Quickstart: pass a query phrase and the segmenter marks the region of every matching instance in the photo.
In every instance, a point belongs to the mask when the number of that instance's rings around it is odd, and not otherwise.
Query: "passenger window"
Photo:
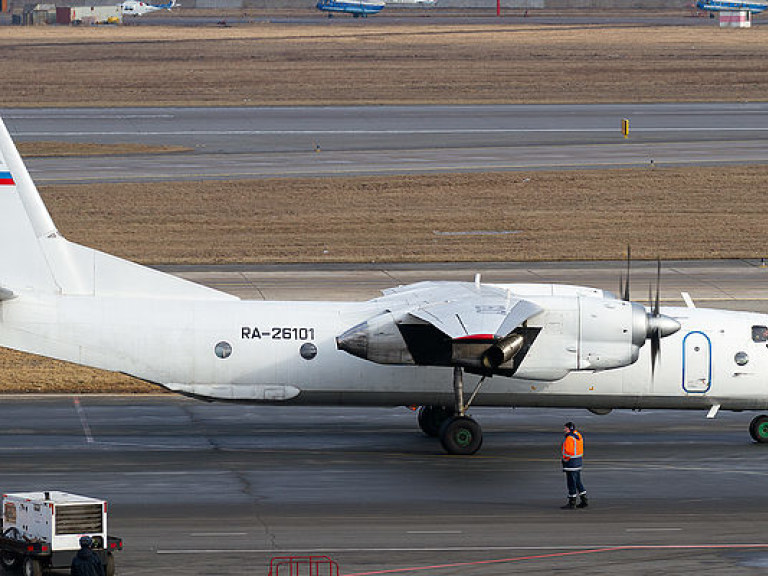
[[[752,327],[752,338],[753,342],[759,343],[768,342],[768,327],[762,326],[757,325]]]

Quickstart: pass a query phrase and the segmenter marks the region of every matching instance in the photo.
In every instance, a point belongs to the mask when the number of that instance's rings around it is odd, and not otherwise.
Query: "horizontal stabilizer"
[[[16,294],[12,291],[8,289],[1,286],[0,287],[0,301],[10,300],[16,297]]]

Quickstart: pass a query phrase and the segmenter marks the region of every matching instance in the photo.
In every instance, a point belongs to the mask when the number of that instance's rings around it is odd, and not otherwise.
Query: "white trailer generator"
[[[21,567],[25,576],[40,576],[49,569],[69,569],[73,558],[80,548],[79,540],[83,536],[89,536],[93,541],[93,550],[102,561],[107,576],[115,575],[113,551],[122,549],[122,540],[107,535],[107,501],[56,491],[3,494],[2,535],[0,537],[0,561],[6,570]]]

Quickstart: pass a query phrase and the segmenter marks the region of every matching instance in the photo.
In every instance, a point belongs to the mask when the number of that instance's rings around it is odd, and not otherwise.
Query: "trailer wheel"
[[[23,565],[23,576],[42,576],[42,566],[39,560],[29,557],[25,557]]]
[[[105,576],[115,576],[115,560],[113,555],[111,552],[107,552],[106,558],[105,569]]]
[[[21,558],[16,554],[7,551],[3,551],[0,555],[0,563],[5,570],[14,570],[20,566],[21,562]]]

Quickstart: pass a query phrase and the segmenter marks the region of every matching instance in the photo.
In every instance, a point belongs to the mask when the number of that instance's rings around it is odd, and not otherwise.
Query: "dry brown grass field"
[[[768,256],[768,166],[733,166],[729,167],[650,168],[585,171],[516,172],[337,178],[270,179],[204,182],[104,184],[42,187],[41,192],[61,232],[74,241],[144,263],[370,262],[578,260],[619,258],[629,242],[637,258],[728,258]],[[500,235],[475,234],[471,232],[508,232]]]
[[[75,143],[52,141],[41,141],[37,142],[20,142],[16,144],[21,155],[25,157],[57,157],[80,156],[122,155],[178,153],[191,151],[191,148],[179,146],[152,146],[134,143],[103,144],[95,143]]]
[[[0,74],[4,78],[2,106],[114,105],[235,105],[437,103],[627,102],[761,100],[768,98],[768,27],[724,31],[713,25],[677,27],[575,26],[428,24],[391,25],[369,19],[362,26],[255,24],[232,28],[136,27],[77,28],[67,27],[0,27]]]

